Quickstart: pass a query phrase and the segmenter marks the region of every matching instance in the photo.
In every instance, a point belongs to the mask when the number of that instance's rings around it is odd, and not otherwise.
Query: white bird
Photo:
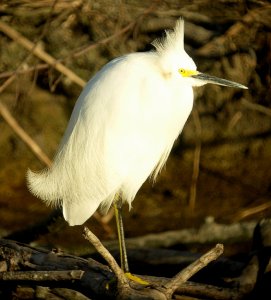
[[[99,208],[106,212],[118,196],[120,198],[118,208],[126,201],[130,206],[141,186],[150,175],[155,178],[165,163],[175,141],[181,132],[192,109],[193,103],[193,86],[199,86],[210,83],[239,88],[247,88],[243,85],[198,72],[196,65],[192,59],[184,50],[184,20],[179,19],[173,31],[167,31],[164,40],[154,41],[155,51],[128,54],[113,60],[107,64],[88,82],[77,101],[62,141],[58,149],[51,168],[35,173],[28,171],[27,178],[31,192],[49,204],[62,206],[65,220],[71,225],[81,225]],[[125,240],[123,236],[118,238]]]

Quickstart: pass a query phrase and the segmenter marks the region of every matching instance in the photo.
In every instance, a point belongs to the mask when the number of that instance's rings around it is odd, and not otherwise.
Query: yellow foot
[[[129,272],[125,273],[125,276],[129,279],[133,281],[142,285],[150,285],[149,282],[146,281],[137,276],[134,275]]]
[[[125,272],[127,273],[124,273],[127,278],[132,281],[142,285],[146,285],[146,286],[150,285],[150,283],[144,280],[139,277],[134,275],[129,272]],[[112,279],[108,282],[107,282],[105,287],[108,291],[110,288],[111,284],[115,283],[116,281],[115,277],[114,279]]]

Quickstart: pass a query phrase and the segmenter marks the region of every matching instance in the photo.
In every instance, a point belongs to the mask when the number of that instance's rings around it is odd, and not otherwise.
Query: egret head
[[[225,86],[238,88],[247,89],[247,87],[243,85],[238,83],[199,72],[193,59],[188,55],[184,49],[184,21],[181,17],[177,22],[175,27],[173,31],[166,31],[166,35],[165,39],[161,40],[155,40],[153,44],[161,58],[161,66],[164,73],[168,75],[169,74],[173,76],[181,78],[181,83],[192,86],[200,86],[204,85],[208,83]]]
[[[228,80],[216,77],[208,74],[202,73],[194,69],[193,69],[182,68],[178,69],[179,74],[184,78],[187,78],[192,86],[200,86],[204,85],[208,83],[225,86],[238,88],[247,89],[247,87],[241,84]]]

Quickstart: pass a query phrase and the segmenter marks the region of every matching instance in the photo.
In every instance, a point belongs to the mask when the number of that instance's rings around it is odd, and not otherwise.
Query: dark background
[[[247,220],[258,220],[271,215],[270,187],[271,121],[270,97],[271,27],[271,6],[268,1],[209,1],[205,0],[191,1],[63,1],[32,1],[1,1],[0,6],[0,21],[4,22],[61,62],[87,82],[105,63],[122,54],[153,49],[150,44],[154,39],[163,35],[164,29],[171,29],[180,15],[185,16],[185,49],[194,59],[200,71],[238,82],[248,86],[250,90],[241,90],[209,85],[197,89],[194,109],[164,169],[155,184],[146,182],[133,203],[133,209],[129,212],[125,210],[125,224],[126,236],[130,237],[169,230],[200,226],[207,216],[213,216],[217,222],[229,223]],[[1,87],[17,70],[15,79],[1,92],[0,99],[20,125],[48,156],[52,159],[65,128],[75,102],[82,88],[35,56],[0,30],[0,83]],[[32,225],[47,217],[53,211],[27,191],[25,176],[27,169],[38,170],[46,167],[15,133],[0,114],[0,234],[4,236]],[[52,247],[61,247],[71,252],[79,253],[87,244],[81,235],[82,227],[71,227],[60,221],[49,233],[36,239],[36,244]],[[86,223],[101,239],[113,238],[116,231],[114,218],[109,223],[108,233],[94,217]]]

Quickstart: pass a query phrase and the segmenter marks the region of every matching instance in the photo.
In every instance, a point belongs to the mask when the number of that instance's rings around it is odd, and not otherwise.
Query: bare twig
[[[200,257],[200,258],[180,272],[169,281],[165,286],[167,290],[167,295],[172,295],[177,288],[183,283],[185,282],[195,274],[210,263],[212,261],[217,259],[223,252],[224,248],[222,244],[217,244],[215,247],[205,254]]]
[[[76,50],[68,55],[63,59],[65,60],[71,57],[78,57],[84,54],[89,51],[94,49],[101,45],[107,44],[109,42],[113,40],[117,37],[124,34],[125,33],[134,28],[138,20],[152,12],[153,12],[154,8],[155,4],[156,6],[155,0],[154,3],[144,11],[142,12],[144,13],[140,14],[136,20],[131,22],[127,25],[116,32],[110,36],[103,39],[97,42],[81,48]]]
[[[41,34],[35,42],[34,44],[33,42],[31,49],[28,49],[29,51],[28,55],[23,59],[17,67],[17,68],[10,76],[18,74],[18,72],[23,68],[21,68],[24,63],[26,63],[29,58],[30,57],[31,57],[35,50],[38,46],[39,41],[41,41],[46,34],[48,30],[49,25],[56,5],[59,0],[54,0],[51,6],[50,12],[45,24],[43,27],[42,33]],[[8,80],[4,83],[9,85]],[[12,30],[13,29],[11,28],[7,28],[10,33],[10,30],[10,29]],[[17,33],[14,29],[14,33],[16,34]],[[4,89],[6,86],[3,88]],[[1,31],[1,27],[0,29]],[[12,32],[11,30],[11,34]]]
[[[228,125],[228,128],[226,128],[230,131],[235,127],[238,122],[239,122],[243,115],[241,111],[237,111],[231,119]]]
[[[270,117],[271,117],[271,109],[259,104],[250,102],[248,101],[244,98],[242,98],[241,102],[246,108],[257,111],[266,115]]]
[[[122,285],[128,285],[128,281],[123,272],[113,257],[109,252],[102,244],[98,238],[86,227],[84,227],[84,236],[96,249],[102,256],[107,262],[115,274],[117,278],[119,283]]]
[[[9,71],[3,72],[0,74],[0,79],[10,77],[15,74],[23,74],[28,73],[35,72],[39,70],[49,69],[49,65],[45,63],[44,64],[40,64],[30,67],[24,68],[26,69],[21,69],[13,71]]]
[[[16,76],[16,74],[14,74],[8,78],[2,85],[0,88],[0,93],[1,93],[15,80]]]
[[[200,159],[201,149],[201,130],[202,132],[201,125],[199,115],[197,110],[195,108],[192,112],[194,122],[196,130],[196,140],[197,138],[196,145],[194,154],[193,171],[191,181],[190,189],[189,206],[190,211],[192,214],[195,208],[196,198],[197,187],[197,183],[199,174]]]
[[[15,41],[24,47],[28,50],[33,52],[34,55],[46,62],[51,66],[66,76],[72,81],[79,85],[79,86],[84,87],[86,82],[77,75],[72,71],[57,60],[40,48],[35,46],[32,42],[19,33],[8,25],[1,21],[0,22],[0,30]]]
[[[241,220],[245,218],[254,214],[256,214],[264,211],[271,208],[271,200],[260,205],[249,208],[243,209],[239,211],[233,216],[232,220],[236,222]]]
[[[1,114],[3,118],[7,123],[22,140],[32,151],[38,158],[41,161],[45,163],[45,165],[49,166],[51,165],[51,161],[48,157],[38,145],[26,132],[19,124],[16,120],[11,114],[7,108],[4,104],[0,102],[0,114]]]
[[[12,271],[0,272],[0,280],[9,281],[61,281],[76,280],[80,280],[84,274],[84,271],[80,270],[72,270],[50,271],[40,271],[34,270],[36,271]]]
[[[78,57],[86,53],[91,50],[93,50],[99,46],[102,45],[106,44],[114,39],[119,36],[127,32],[133,28],[135,24],[135,21],[131,22],[126,26],[115,33],[114,34],[99,41],[91,44],[75,51],[71,53],[63,59],[65,60],[69,59],[71,57]]]

